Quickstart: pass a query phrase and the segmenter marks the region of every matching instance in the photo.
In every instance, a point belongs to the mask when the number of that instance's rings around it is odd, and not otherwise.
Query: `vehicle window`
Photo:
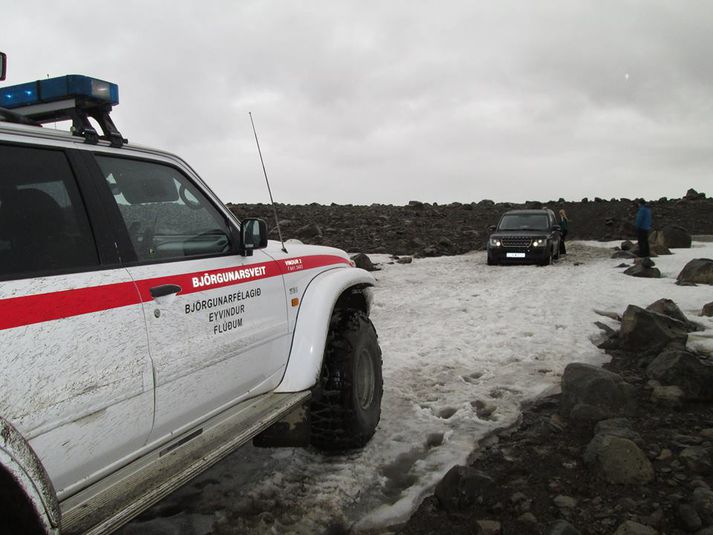
[[[97,155],[97,159],[124,220],[139,261],[182,259],[190,257],[220,254],[230,251],[229,230],[223,217],[199,190],[177,169],[163,164]]]
[[[99,259],[94,239],[83,204],[69,162],[62,151],[32,147],[6,146],[0,144],[0,249],[0,279],[21,278],[34,275],[68,271],[97,266]]]
[[[499,229],[502,230],[544,230],[548,229],[548,218],[546,214],[505,214],[500,222]]]

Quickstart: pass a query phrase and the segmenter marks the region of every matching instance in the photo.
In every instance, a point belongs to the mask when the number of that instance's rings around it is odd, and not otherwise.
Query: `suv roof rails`
[[[72,134],[85,138],[85,143],[96,144],[101,139],[108,140],[113,147],[121,148],[127,141],[117,129],[110,117],[111,108],[119,102],[117,85],[109,82],[81,75],[68,75],[0,88],[0,120],[39,126],[44,123],[72,120]],[[89,118],[95,119],[104,134],[100,136],[90,122]]]

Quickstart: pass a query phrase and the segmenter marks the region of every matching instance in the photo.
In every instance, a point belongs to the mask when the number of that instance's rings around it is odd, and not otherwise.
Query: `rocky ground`
[[[368,206],[340,205],[276,205],[278,217],[284,239],[298,239],[303,242],[335,246],[351,252],[380,253],[420,256],[435,256],[459,254],[484,248],[488,233],[487,227],[497,223],[500,215],[509,209],[546,207],[554,210],[565,209],[570,220],[570,239],[614,240],[635,237],[633,223],[637,206],[633,200],[623,199],[604,200],[596,198],[577,202],[561,201],[538,202],[534,201],[522,204],[500,203],[484,200],[479,202],[442,205],[412,201],[407,206],[399,206],[375,204]],[[682,226],[691,234],[713,234],[713,199],[706,198],[705,194],[690,190],[682,198],[651,201],[655,229],[668,225]],[[264,204],[228,204],[239,218],[260,217],[268,222],[271,238],[278,238],[272,206]]]
[[[602,325],[607,335],[601,346],[613,357],[605,370],[584,364],[570,364],[563,375],[562,394],[543,399],[524,409],[520,424],[488,438],[474,454],[469,465],[453,468],[407,523],[393,531],[406,535],[445,533],[457,534],[550,535],[605,534],[626,535],[684,534],[713,535],[713,364],[708,357],[685,350],[686,333],[697,327],[684,319],[672,304],[663,300],[645,310],[629,306],[621,319],[621,329],[615,332]]]

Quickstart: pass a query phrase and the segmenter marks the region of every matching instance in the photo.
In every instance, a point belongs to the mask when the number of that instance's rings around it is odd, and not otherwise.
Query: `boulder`
[[[654,383],[652,387],[651,398],[650,398],[653,403],[677,407],[681,405],[684,398],[684,392],[680,387],[673,385],[667,386],[663,386],[654,381],[651,381]]]
[[[311,223],[300,228],[296,230],[296,234],[298,235],[300,239],[321,238],[323,235],[321,228],[316,223]]]
[[[420,258],[442,256],[442,254],[437,246],[432,245],[424,248],[415,255],[415,256]]]
[[[412,257],[408,256],[403,256],[399,258],[395,261],[399,264],[408,264],[412,263]]]
[[[653,480],[654,476],[653,466],[643,451],[631,440],[616,436],[600,434],[594,437],[585,450],[584,457],[585,464],[593,467],[602,474],[609,483],[630,485],[645,484]]]
[[[682,322],[686,327],[689,333],[691,332],[703,330],[703,327],[689,320],[676,304],[674,301],[663,297],[645,308],[647,310],[661,314]]]
[[[619,416],[631,415],[635,408],[635,390],[618,375],[614,373],[592,365],[580,363],[573,363],[566,366],[562,379],[562,393],[560,403],[560,414],[572,420],[597,421]]]
[[[497,489],[494,480],[485,473],[468,466],[455,466],[448,471],[444,477],[437,485],[435,489],[435,496],[442,507],[449,512],[471,510],[477,505],[487,503],[496,496]]]
[[[687,192],[685,196],[683,198],[687,200],[702,200],[706,198],[706,194],[702,192],[700,193],[695,190],[696,189],[690,188]]]
[[[703,306],[701,313],[701,316],[705,316],[709,317],[713,316],[713,302],[709,302]]]
[[[679,274],[677,278],[678,283],[713,284],[713,260],[702,258],[692,260],[687,263]]]
[[[693,400],[713,400],[713,363],[681,348],[672,347],[662,352],[648,365],[646,372],[648,376],[662,384],[678,386],[683,392],[684,399]]]
[[[713,466],[711,465],[713,452],[710,447],[700,446],[691,446],[684,449],[679,455],[679,459],[687,466],[690,471],[700,475],[707,475],[711,473]]]
[[[663,245],[659,244],[650,245],[649,252],[649,257],[655,257],[665,255],[671,255],[673,254],[668,248]]]
[[[626,251],[630,251],[634,248],[634,244],[630,241],[626,240],[621,243],[620,248],[621,250]]]
[[[663,314],[643,309],[634,305],[629,305],[622,316],[622,324],[619,332],[620,348],[638,352],[649,352],[658,353],[670,344],[685,345],[688,331],[686,324]]]
[[[691,236],[687,229],[678,225],[674,225],[670,224],[663,227],[662,229],[651,232],[649,236],[649,242],[651,246],[667,248],[690,248],[692,240]]]
[[[367,271],[378,271],[379,269],[373,264],[371,260],[365,253],[359,253],[349,257],[354,263],[357,268],[363,269]]]
[[[645,266],[641,264],[637,264],[630,267],[624,271],[624,274],[634,277],[647,278],[661,278],[661,274],[658,268],[645,267]]]
[[[632,259],[637,258],[637,255],[630,250],[626,250],[622,249],[622,250],[615,251],[612,255],[611,258],[616,259]]]
[[[631,422],[625,418],[614,418],[600,421],[595,425],[594,431],[595,436],[614,436],[629,439],[641,447],[645,444],[644,443],[640,435],[631,429]]]

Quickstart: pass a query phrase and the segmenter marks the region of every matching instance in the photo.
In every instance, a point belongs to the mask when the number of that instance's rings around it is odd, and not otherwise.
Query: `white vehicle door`
[[[75,177],[76,151],[0,143],[0,348],[0,365],[3,371],[0,386],[0,416],[10,421],[32,445],[50,476],[60,499],[92,482],[145,445],[153,418],[153,383],[146,332],[138,290],[126,270],[122,268],[112,245],[102,238],[102,215],[93,202],[92,188],[79,189],[77,181],[87,179],[79,173]]]
[[[128,269],[139,288],[143,300],[156,383],[156,416],[151,441],[180,433],[241,399],[268,391],[278,384],[287,361],[289,343],[284,285],[279,265],[260,250],[251,256],[236,255],[229,218],[176,166],[161,162],[112,157],[97,154],[96,158],[109,185],[136,258],[128,264]]]

